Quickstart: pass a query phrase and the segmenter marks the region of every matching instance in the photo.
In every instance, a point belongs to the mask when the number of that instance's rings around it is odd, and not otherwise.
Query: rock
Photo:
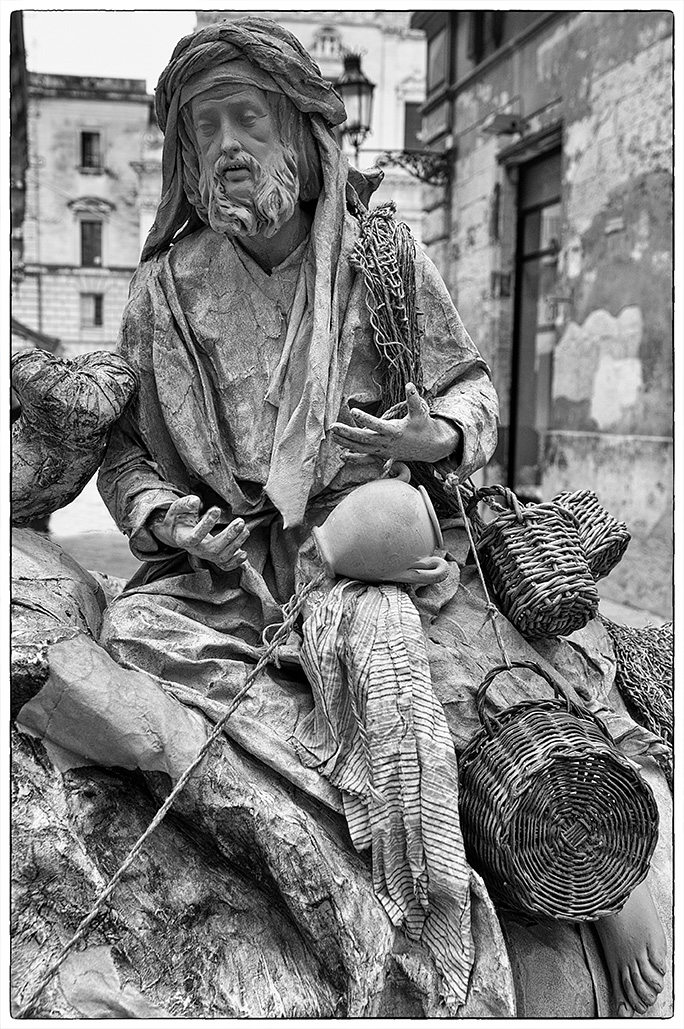
[[[322,970],[319,955],[301,935],[270,890],[232,867],[208,839],[177,818],[169,818],[153,833],[80,947],[73,951],[38,1000],[32,1015],[43,1018],[276,1017],[334,1017],[340,994]],[[13,732],[12,933],[13,937],[12,994],[23,999],[67,942],[105,884],[154,816],[156,806],[139,774],[98,768],[74,769],[62,775],[53,766],[39,742]]]
[[[41,534],[29,529],[13,528],[12,533],[12,639],[14,644],[47,639],[52,631],[63,633],[64,627],[70,627],[88,634],[94,638],[98,635],[107,601],[102,585],[57,545]]]
[[[12,385],[21,405],[21,414],[12,426],[12,521],[18,525],[43,517],[71,502],[82,490],[99,466],[103,458],[111,426],[121,414],[136,389],[136,376],[123,357],[105,352],[88,353],[72,360],[61,359],[43,350],[32,350],[17,354],[12,363]]]

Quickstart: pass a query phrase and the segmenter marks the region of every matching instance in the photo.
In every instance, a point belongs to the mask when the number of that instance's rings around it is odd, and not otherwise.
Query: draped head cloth
[[[322,78],[318,67],[299,42],[290,32],[269,19],[250,17],[231,22],[227,21],[214,24],[181,39],[174,50],[171,59],[161,75],[155,91],[155,105],[158,124],[165,135],[162,163],[162,195],[155,221],[148,235],[142,255],[143,262],[167,247],[181,228],[193,231],[202,225],[185,191],[183,148],[181,138],[180,109],[193,97],[215,85],[239,81],[288,98],[300,112],[309,116],[311,129],[320,150],[322,141],[326,150],[334,140],[329,129],[347,119],[343,102],[332,86]]]
[[[347,119],[343,102],[295,37],[273,21],[258,17],[214,24],[181,39],[159,81],[155,95],[158,122],[165,135],[162,165],[162,198],[142,254],[143,262],[166,250],[173,241],[201,228],[203,223],[188,195],[194,196],[182,150],[193,144],[184,135],[183,105],[203,91],[225,83],[239,81],[288,98],[304,118],[307,141],[316,150],[317,199],[309,246],[303,259],[281,359],[264,400],[278,410],[268,480],[263,490],[282,515],[285,527],[302,524],[326,433],[340,411],[344,361],[350,358],[340,353],[338,345],[341,311],[352,274],[348,260],[340,260],[347,201],[365,201],[382,178],[382,173],[365,175],[350,168],[330,129]],[[181,455],[187,440],[176,440]]]

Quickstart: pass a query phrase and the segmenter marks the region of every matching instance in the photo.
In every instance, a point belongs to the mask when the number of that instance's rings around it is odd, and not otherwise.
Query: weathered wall
[[[560,123],[562,127],[562,220],[558,294],[568,301],[558,307],[551,428],[542,491],[547,498],[562,488],[594,487],[605,506],[628,522],[634,538],[623,564],[605,584],[604,591],[618,599],[668,615],[671,609],[672,433],[672,16],[666,11],[565,12],[470,76],[462,79],[453,101],[455,161],[448,204],[425,214],[424,241],[432,246],[464,321],[491,366],[502,401],[502,425],[508,422],[511,370],[516,214],[516,173],[498,160],[499,153],[524,136],[494,136],[482,130],[488,118],[498,112],[523,115],[530,135]],[[495,466],[490,473],[499,478],[503,470]]]
[[[670,619],[672,610],[672,545],[673,523],[672,496],[673,467],[672,444],[667,438],[568,431],[551,431],[547,437],[544,495],[551,497],[563,490],[585,488],[594,490],[611,514],[628,525],[632,538],[625,556],[608,577],[600,582],[600,594],[615,601],[650,610]]]

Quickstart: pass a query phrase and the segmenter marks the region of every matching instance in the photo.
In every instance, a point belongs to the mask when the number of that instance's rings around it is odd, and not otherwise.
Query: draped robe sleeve
[[[151,355],[154,333],[164,331],[164,306],[155,305],[153,298],[157,290],[157,260],[141,264],[132,281],[117,348],[137,370],[140,377],[139,390],[124,415],[113,428],[105,458],[98,475],[98,488],[116,524],[128,537],[133,554],[141,561],[166,559],[170,552],[145,526],[149,518],[156,510],[167,508],[175,500],[191,492],[186,472],[167,433],[160,413]]]
[[[207,503],[221,503],[229,516],[249,517],[267,510],[271,502],[263,490],[268,470],[248,493],[234,465],[232,441],[240,431],[238,416],[245,418],[244,403],[231,405],[229,393],[239,385],[218,383],[207,340],[218,335],[241,356],[250,342],[235,336],[238,323],[231,321],[236,304],[255,311],[255,326],[261,322],[259,294],[225,297],[227,277],[239,271],[233,243],[205,229],[174,246],[169,253],[142,264],[133,280],[120,334],[119,349],[140,375],[140,389],[134,404],[114,428],[97,485],[118,527],[129,536],[132,551],[141,561],[162,560],[170,555],[145,526],[151,514],[182,495],[197,494]],[[466,330],[435,267],[419,247],[416,258],[417,304],[423,332],[422,356],[425,385],[434,415],[452,420],[463,435],[462,451],[449,467],[465,477],[487,462],[496,444],[497,399],[488,370]],[[337,418],[355,403],[379,414],[378,361],[372,338],[362,277],[348,269],[347,258],[359,233],[355,218],[346,215],[342,247],[345,275],[338,275],[336,305],[339,329],[334,389],[339,397]],[[335,494],[377,475],[377,462],[365,458],[346,465],[340,447],[325,433],[326,423],[321,434],[318,462],[310,500],[319,494]],[[252,416],[265,418],[269,406],[279,402],[254,389]],[[298,374],[303,370],[292,355],[289,368]],[[211,298],[204,308],[196,300],[198,292]]]
[[[442,279],[434,265],[419,246],[416,256],[416,300],[423,325],[422,359],[425,385],[433,398],[430,405],[431,415],[449,419],[458,427],[462,436],[462,448],[458,461],[448,461],[448,470],[456,472],[462,481],[487,463],[495,450],[497,439],[498,399],[486,365],[465,328]]]

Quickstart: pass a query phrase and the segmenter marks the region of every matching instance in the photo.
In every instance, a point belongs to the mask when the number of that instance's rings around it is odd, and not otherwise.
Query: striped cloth
[[[408,937],[426,944],[443,979],[443,998],[454,1012],[465,1002],[473,957],[470,923],[469,873],[459,827],[457,760],[441,705],[433,695],[424,635],[417,610],[404,590],[394,585],[369,586],[356,581],[340,580],[304,624],[303,666],[313,690],[315,706],[293,741],[304,764],[315,767],[342,791],[350,835],[357,851],[371,847],[374,890],[395,926],[402,928]]]

